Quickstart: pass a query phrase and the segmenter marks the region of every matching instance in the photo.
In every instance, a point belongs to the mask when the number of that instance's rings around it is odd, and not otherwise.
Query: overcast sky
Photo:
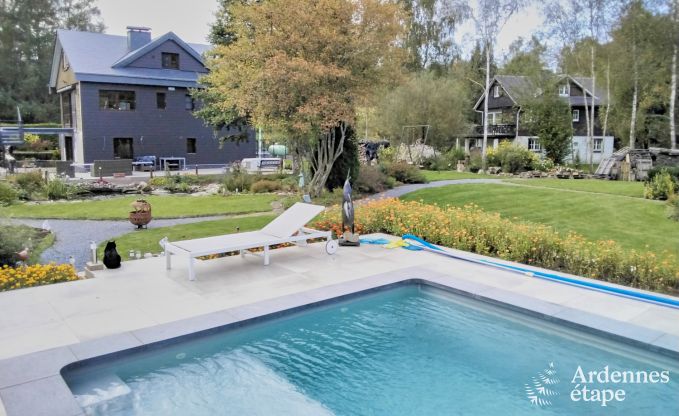
[[[169,31],[173,31],[184,40],[193,43],[205,43],[210,24],[214,21],[214,14],[217,9],[218,4],[217,0],[96,0],[106,27],[106,33],[124,35],[126,26],[146,26],[151,28],[153,37],[159,36]],[[540,28],[542,20],[534,6],[523,11],[511,19],[504,28],[498,39],[499,53],[497,58],[501,58],[509,45],[520,36],[529,39],[532,33]],[[461,27],[457,37],[464,49],[469,50],[468,45],[473,45],[473,37],[474,25],[469,22]]]

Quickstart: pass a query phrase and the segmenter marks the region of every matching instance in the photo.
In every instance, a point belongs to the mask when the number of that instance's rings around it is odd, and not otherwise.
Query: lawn
[[[129,250],[139,251],[143,254],[148,252],[155,253],[162,251],[158,241],[167,236],[170,241],[175,241],[235,233],[238,226],[241,231],[249,231],[259,229],[271,221],[276,215],[262,215],[209,221],[143,230],[131,232],[115,238],[117,249],[123,260],[127,260]],[[106,242],[102,242],[97,250],[101,258]]]
[[[623,247],[645,250],[646,248],[658,251],[667,250],[674,254],[679,254],[679,222],[673,221],[667,218],[667,206],[659,202],[607,194],[599,194],[576,192],[564,192],[557,189],[551,189],[490,184],[466,184],[427,189],[404,195],[403,200],[422,200],[426,203],[461,205],[473,203],[490,212],[498,212],[504,217],[550,225],[560,232],[574,231],[591,240],[611,239],[616,241]]]
[[[87,219],[108,220],[121,220],[126,219],[130,208],[130,203],[142,197],[151,203],[153,217],[158,219],[246,213],[271,211],[271,203],[276,199],[276,195],[240,195],[220,196],[216,195],[206,196],[171,195],[165,196],[142,196],[136,195],[99,200],[72,202],[60,202],[36,204],[18,204],[7,207],[0,208],[0,216],[22,218]]]
[[[529,186],[590,192],[618,195],[643,198],[643,182],[611,181],[591,179],[580,179],[576,180],[566,179],[546,179],[518,179],[506,180],[506,182]]]
[[[467,179],[499,179],[500,177],[492,175],[471,173],[472,172],[462,172],[462,173],[455,171],[443,171],[421,170],[428,182],[444,180]]]

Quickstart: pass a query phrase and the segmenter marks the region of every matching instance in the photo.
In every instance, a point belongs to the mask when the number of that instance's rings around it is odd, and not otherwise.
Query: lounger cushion
[[[319,214],[324,211],[325,207],[316,205],[298,202],[277,217],[261,230],[261,232],[279,238],[285,238],[293,235]]]

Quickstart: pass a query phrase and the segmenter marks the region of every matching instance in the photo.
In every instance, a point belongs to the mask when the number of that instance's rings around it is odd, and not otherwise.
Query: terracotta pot
[[[136,212],[134,211],[130,212],[128,218],[131,223],[136,226],[140,229],[147,225],[152,219],[151,209],[147,211],[140,211]]]

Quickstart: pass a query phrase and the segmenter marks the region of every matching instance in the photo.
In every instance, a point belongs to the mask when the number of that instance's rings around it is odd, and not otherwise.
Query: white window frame
[[[559,91],[558,89],[559,96],[564,97],[568,97],[570,94],[570,86],[567,82],[566,84],[563,84],[559,85]]]
[[[493,97],[496,98],[500,97],[500,89],[499,85],[495,85],[493,88]]]
[[[495,111],[497,112],[490,112],[486,113],[486,121],[487,125],[496,125],[496,121],[499,119],[501,119],[501,114],[503,113]],[[492,123],[489,123],[489,121],[492,117]]]
[[[575,109],[573,110],[572,111],[572,122],[579,122],[579,109]]]
[[[528,142],[527,145],[529,150],[536,152],[541,152],[542,148],[538,138],[528,138]]]
[[[604,147],[604,145],[603,138],[594,138],[593,141],[592,147],[594,152],[602,152]]]

